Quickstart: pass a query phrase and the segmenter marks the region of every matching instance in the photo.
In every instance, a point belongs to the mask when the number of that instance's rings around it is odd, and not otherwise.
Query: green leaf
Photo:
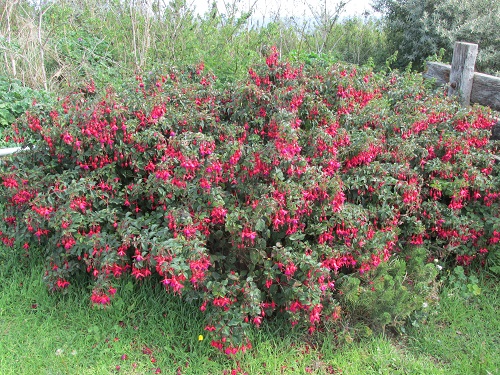
[[[295,241],[302,240],[305,238],[305,234],[301,232],[296,232],[288,237],[291,241]]]

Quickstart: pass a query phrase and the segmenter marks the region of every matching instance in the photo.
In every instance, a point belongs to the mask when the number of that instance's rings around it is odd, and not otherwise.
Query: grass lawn
[[[202,313],[194,306],[180,302],[178,297],[167,295],[161,287],[153,288],[148,283],[141,288],[130,280],[122,280],[112,307],[105,309],[91,308],[89,300],[90,291],[80,284],[72,287],[67,295],[49,295],[42,280],[43,268],[40,261],[8,258],[0,249],[0,273],[3,281],[0,287],[0,374],[195,374],[230,374],[233,369],[238,373],[261,374],[499,374],[500,362],[500,322],[498,317],[499,299],[496,280],[483,278],[479,283],[481,294],[466,299],[460,290],[451,286],[443,288],[439,305],[430,310],[425,320],[416,326],[409,325],[405,335],[390,338],[376,335],[338,347],[332,334],[322,333],[314,337],[314,346],[308,337],[291,329],[286,322],[273,321],[252,333],[253,350],[244,355],[229,360],[210,346],[209,334],[203,331],[204,321]],[[200,342],[199,335],[206,336]]]

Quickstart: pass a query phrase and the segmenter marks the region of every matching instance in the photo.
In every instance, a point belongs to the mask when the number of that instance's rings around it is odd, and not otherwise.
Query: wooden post
[[[460,42],[456,42],[454,48],[450,76],[449,80],[450,86],[448,92],[448,96],[459,95],[460,99],[462,105],[467,106],[470,104],[470,98],[473,84],[475,63],[478,51],[478,44]]]
[[[477,103],[484,106],[488,106],[497,111],[500,111],[500,77],[493,76],[475,72],[474,75],[472,90],[470,97],[470,103]],[[450,81],[450,76],[451,66],[452,65],[434,62],[427,62],[427,70],[423,73],[423,77],[427,79],[433,79],[435,84],[438,86],[448,85]]]

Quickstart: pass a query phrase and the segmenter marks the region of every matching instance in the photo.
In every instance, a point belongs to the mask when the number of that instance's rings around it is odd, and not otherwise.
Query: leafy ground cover
[[[427,316],[416,325],[407,327],[406,335],[389,336],[375,335],[339,346],[337,340],[328,332],[315,334],[312,338],[290,328],[284,321],[265,322],[260,329],[251,331],[254,348],[246,354],[229,359],[210,346],[209,342],[199,336],[204,334],[203,314],[195,307],[167,294],[146,280],[141,288],[126,279],[120,280],[122,292],[113,305],[104,310],[92,306],[89,302],[90,290],[85,288],[82,279],[80,287],[71,289],[66,295],[50,294],[42,280],[43,270],[40,258],[29,258],[3,251],[0,261],[0,275],[3,281],[0,288],[0,373],[5,374],[209,374],[445,374],[497,374],[500,366],[499,353],[498,287],[495,280],[480,277],[477,285],[481,290],[478,295],[467,295],[454,283],[448,282],[441,292],[439,305],[429,308]],[[351,329],[346,321],[345,333]]]

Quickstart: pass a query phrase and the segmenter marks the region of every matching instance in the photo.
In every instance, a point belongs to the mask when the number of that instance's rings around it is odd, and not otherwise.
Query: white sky
[[[220,12],[225,13],[225,4],[229,5],[235,3],[240,10],[244,11],[248,10],[251,5],[255,3],[253,18],[262,22],[263,18],[266,23],[278,13],[283,17],[311,18],[312,14],[310,8],[318,12],[326,5],[327,10],[332,13],[339,0],[216,0]],[[365,10],[372,12],[371,4],[371,0],[351,0],[344,9],[343,17],[356,15],[361,16]],[[196,9],[197,13],[202,14],[206,12],[213,0],[188,0],[187,3]]]

